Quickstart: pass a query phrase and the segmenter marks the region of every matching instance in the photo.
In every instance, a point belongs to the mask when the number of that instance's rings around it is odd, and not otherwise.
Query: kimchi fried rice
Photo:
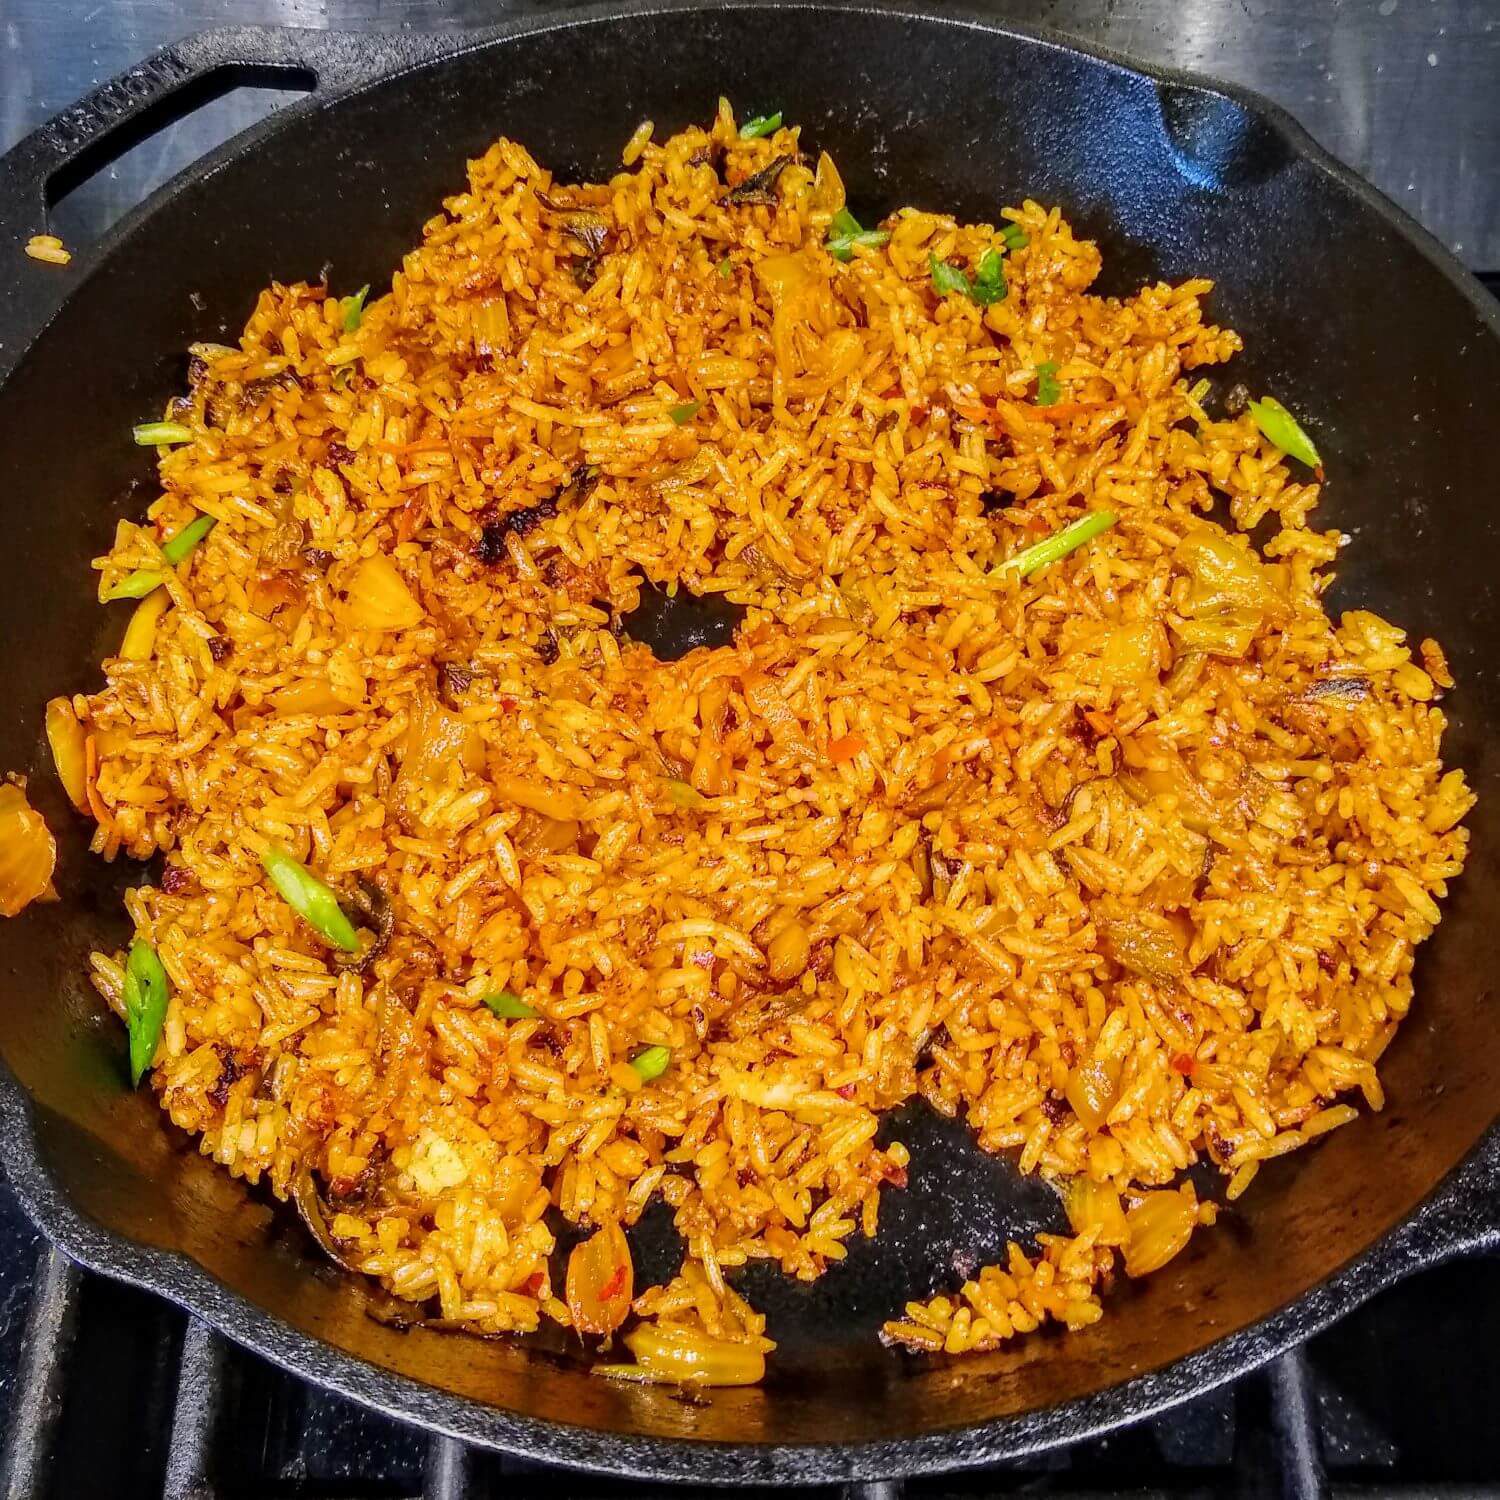
[[[509,139],[489,148],[378,297],[275,284],[262,293],[237,347],[194,346],[189,390],[137,438],[159,448],[161,495],[98,562],[101,597],[139,600],[101,690],[48,706],[59,765],[104,858],[164,856],[160,879],[127,895],[136,953],[95,954],[96,987],[123,1018],[164,1111],[227,1170],[296,1202],[325,1250],[445,1324],[491,1335],[556,1323],[607,1340],[608,1372],[645,1379],[757,1380],[773,1345],[729,1279],[753,1259],[810,1280],[841,1259],[915,1169],[901,1143],[876,1144],[882,1114],[917,1096],[1061,1191],[1072,1233],[1021,1246],[949,1295],[890,1309],[888,1341],[952,1353],[1099,1317],[1105,1281],[1155,1271],[1215,1216],[1183,1174],[1206,1157],[1236,1199],[1261,1165],[1383,1104],[1376,1065],[1412,1002],[1411,964],[1465,855],[1466,779],[1440,762],[1442,651],[1359,609],[1330,621],[1321,602],[1342,537],[1314,526],[1322,467],[1294,418],[1200,372],[1232,360],[1240,338],[1205,319],[1206,280],[1094,297],[1100,251],[1034,201],[975,225],[907,208],[866,229],[850,215],[836,168],[771,120],[743,133],[725,102],[711,125],[660,140],[643,124],[607,185],[563,186]],[[629,636],[646,586],[739,605],[733,634],[670,660]],[[686,1259],[669,1285],[637,1287],[624,1234],[656,1197],[673,1212]],[[563,1271],[552,1209],[585,1233]]]

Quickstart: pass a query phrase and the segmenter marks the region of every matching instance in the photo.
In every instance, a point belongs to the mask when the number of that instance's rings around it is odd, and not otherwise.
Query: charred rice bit
[[[1207,1155],[1242,1192],[1260,1164],[1383,1102],[1375,1066],[1412,1001],[1411,964],[1465,855],[1465,776],[1440,764],[1442,653],[1362,610],[1331,623],[1319,603],[1340,538],[1311,527],[1319,492],[1262,438],[1248,413],[1216,421],[1187,392],[1240,341],[1203,319],[1204,280],[1091,297],[1101,256],[1053,210],[1028,201],[988,226],[902,209],[845,263],[824,248],[844,190],[832,163],[801,154],[795,129],[741,141],[729,108],[664,142],[643,126],[609,184],[561,186],[515,142],[496,143],[357,320],[323,286],[271,285],[233,349],[200,345],[195,381],[169,414],[193,435],[160,455],[161,496],[97,564],[104,593],[135,569],[163,572],[167,606],[141,659],[107,659],[102,691],[78,700],[99,854],[170,855],[182,878],[125,897],[138,936],[157,947],[173,991],[151,1082],[168,1114],[231,1172],[286,1197],[308,1174],[341,1259],[455,1325],[493,1334],[570,1316],[548,1274],[550,1204],[579,1225],[631,1224],[661,1196],[689,1250],[671,1287],[637,1289],[636,1316],[680,1339],[744,1345],[741,1373],[771,1344],[725,1279],[758,1258],[810,1280],[877,1227],[881,1194],[906,1182],[907,1151],[874,1141],[881,1113],[918,1094],[1066,1192],[1074,1227],[891,1326],[890,1337],[926,1348],[984,1347],[1043,1322],[1090,1323],[1108,1266],[1146,1274],[1213,1214],[1177,1189],[1183,1170]],[[389,943],[362,971],[347,966],[268,884],[259,856],[274,843],[343,897],[372,881],[395,913]],[[665,663],[611,629],[647,581],[726,596],[749,611],[733,643]],[[1035,573],[999,565],[1094,510],[1118,523]],[[932,262],[970,270],[1004,250],[1004,300],[935,295]],[[159,544],[201,514],[219,522],[189,558],[164,570]],[[1261,554],[1204,516],[1218,492],[1240,528],[1274,533]],[[95,955],[95,984],[120,1009],[121,955]],[[759,172],[775,182],[744,204],[724,198]],[[1048,365],[1061,399],[1037,406],[1037,368]]]

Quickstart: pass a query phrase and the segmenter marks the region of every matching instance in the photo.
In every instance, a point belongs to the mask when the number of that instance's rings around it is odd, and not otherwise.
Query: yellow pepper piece
[[[171,605],[171,596],[165,588],[159,588],[141,601],[131,616],[120,649],[120,656],[126,660],[141,662],[149,660],[153,652],[158,624],[161,618]]]

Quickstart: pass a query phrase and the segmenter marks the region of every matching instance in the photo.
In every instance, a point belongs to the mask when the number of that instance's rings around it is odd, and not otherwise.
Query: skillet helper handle
[[[441,52],[446,44],[438,37],[363,35],[283,27],[225,27],[194,33],[156,52],[97,88],[26,138],[0,161],[0,224],[18,230],[30,219],[41,232],[51,187],[61,174],[95,154],[105,161],[188,114],[219,93],[241,84],[304,87],[311,93],[323,94],[361,83]]]
[[[65,191],[134,146],[236,86],[304,87],[314,99],[345,91],[453,49],[457,42],[446,36],[358,34],[279,27],[229,27],[197,32],[156,52],[93,91],[0,156],[0,262],[7,270],[0,278],[0,383],[96,260],[94,246],[72,246],[69,265],[42,265],[24,256],[29,238],[48,232],[48,209]]]

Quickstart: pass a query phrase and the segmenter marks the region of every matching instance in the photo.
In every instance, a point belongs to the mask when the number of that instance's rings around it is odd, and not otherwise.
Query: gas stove
[[[7,1191],[0,1187],[0,1430],[7,1434],[0,1488],[5,1500],[70,1500],[82,1496],[176,1500],[590,1500],[632,1500],[662,1493],[665,1486],[598,1477],[475,1450],[415,1430],[285,1375],[154,1297],[80,1272],[37,1237]],[[832,1487],[785,1486],[743,1493],[792,1500],[951,1500],[1014,1493],[1050,1497],[1245,1496],[1500,1496],[1493,1423],[1500,1392],[1500,1257],[1445,1266],[1389,1291],[1308,1345],[1246,1378],[1135,1427],[1014,1462],[970,1472]],[[670,1489],[684,1500],[719,1492],[689,1485]]]

